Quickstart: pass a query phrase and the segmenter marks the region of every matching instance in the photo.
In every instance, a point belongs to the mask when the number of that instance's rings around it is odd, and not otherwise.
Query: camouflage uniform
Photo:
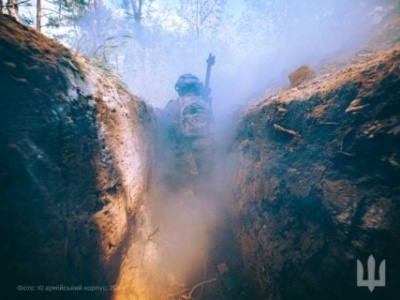
[[[203,96],[203,88],[197,77],[190,74],[185,74],[180,77],[175,87],[180,97],[168,103],[163,111],[163,120],[162,124],[164,131],[165,145],[170,149],[164,149],[168,157],[166,159],[170,160],[171,175],[181,183],[188,181],[192,181],[201,178],[206,181],[211,174],[211,158],[213,150],[213,142],[211,132],[211,125],[213,120],[212,111],[209,103]]]

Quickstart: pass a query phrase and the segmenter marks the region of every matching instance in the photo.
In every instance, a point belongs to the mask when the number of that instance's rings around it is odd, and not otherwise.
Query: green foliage
[[[28,26],[33,26],[33,22],[32,18],[29,18],[31,17],[25,15],[21,15],[20,18],[20,22],[25,25]]]

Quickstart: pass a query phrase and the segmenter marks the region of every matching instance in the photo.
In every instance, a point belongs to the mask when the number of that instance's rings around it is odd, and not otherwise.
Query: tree
[[[186,22],[191,30],[195,32],[196,36],[199,37],[201,33],[207,30],[214,29],[216,28],[221,17],[223,8],[225,1],[221,0],[180,0],[180,9],[178,13]]]
[[[18,6],[18,2],[15,0],[8,0],[7,3],[7,8],[8,14],[14,18],[18,21],[21,19],[19,19]]]
[[[141,25],[142,17],[143,0],[131,0],[131,3],[133,15],[135,22],[139,25]]]
[[[41,0],[42,5],[41,24],[41,30],[46,34],[68,45],[72,46],[72,41],[76,41],[81,35],[78,24],[85,14],[89,12],[89,4],[87,0]]]
[[[36,12],[36,29],[39,31],[41,31],[41,21],[42,11],[42,7],[41,0],[37,0],[36,7],[37,11]]]
[[[129,19],[133,19],[134,23],[133,24],[134,33],[137,38],[140,42],[143,42],[145,26],[143,26],[142,22],[148,15],[154,0],[123,0],[122,5],[128,18]]]

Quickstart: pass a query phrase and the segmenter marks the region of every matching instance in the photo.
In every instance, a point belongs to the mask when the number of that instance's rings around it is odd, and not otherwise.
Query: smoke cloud
[[[264,93],[290,84],[287,77],[292,70],[306,64],[317,70],[334,58],[351,56],[367,43],[371,33],[385,11],[376,1],[313,0],[299,1],[280,0],[262,1],[221,1],[222,13],[213,12],[211,26],[205,25],[194,32],[179,14],[179,6],[155,5],[146,12],[152,16],[140,26],[120,15],[114,6],[84,17],[80,23],[80,28],[87,37],[74,42],[80,52],[95,57],[102,62],[112,66],[120,75],[122,80],[135,94],[139,94],[149,103],[156,107],[163,108],[169,100],[178,98],[173,86],[181,74],[191,73],[204,80],[206,65],[205,61],[209,53],[214,53],[217,61],[212,71],[211,85],[218,145],[214,159],[215,163],[214,178],[202,178],[201,182],[209,182],[206,186],[195,184],[171,191],[163,182],[161,174],[172,171],[178,174],[182,170],[174,169],[159,156],[153,188],[149,197],[152,227],[160,229],[152,238],[159,257],[158,271],[165,276],[163,287],[205,279],[209,274],[201,270],[207,269],[207,261],[215,229],[229,212],[225,203],[231,189],[234,159],[228,156],[229,138],[234,132],[234,122],[230,113],[238,106],[246,104],[249,99],[258,97]],[[159,152],[167,151],[169,145],[160,143]]]
[[[287,76],[289,72],[302,65],[308,64],[318,69],[321,65],[338,56],[349,56],[363,46],[384,11],[377,1],[366,0],[345,1],[330,0],[324,1],[309,0],[305,1],[237,1],[221,4],[222,12],[211,12],[210,17],[214,21],[208,26],[204,25],[198,34],[188,28],[188,22],[179,15],[179,5],[174,1],[166,1],[170,5],[154,3],[147,13],[149,21],[144,20],[141,27],[122,16],[114,6],[86,16],[79,24],[86,36],[75,44],[82,53],[96,56],[115,68],[121,75],[123,80],[133,92],[138,93],[154,106],[162,107],[170,100],[177,97],[173,87],[179,75],[186,73],[192,73],[203,79],[206,67],[205,60],[210,52],[216,55],[217,63],[214,67],[211,81],[213,90],[214,106],[217,113],[224,110],[266,90],[276,88],[288,83]]]

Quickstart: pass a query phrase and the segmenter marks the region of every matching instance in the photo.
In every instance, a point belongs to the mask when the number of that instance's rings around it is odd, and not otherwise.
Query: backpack
[[[203,137],[209,135],[211,131],[212,111],[209,103],[205,101],[202,97],[191,94],[187,94],[178,98],[180,108],[179,119],[179,125],[181,134],[185,137]]]

